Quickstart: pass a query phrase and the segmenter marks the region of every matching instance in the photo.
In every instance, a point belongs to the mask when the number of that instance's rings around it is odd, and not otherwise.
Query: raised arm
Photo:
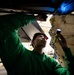
[[[27,52],[24,51],[27,51],[22,44],[18,36],[18,28],[24,27],[23,26],[28,24],[32,21],[40,20],[43,21],[44,19],[40,16],[42,15],[33,16],[35,15],[26,15],[23,13],[18,13],[16,14],[12,14],[1,16],[0,17],[0,55],[3,63],[6,69],[7,70],[11,71],[9,70],[12,69],[15,64],[15,62],[16,64],[18,60],[19,62],[19,57],[21,57],[21,53],[22,54]],[[23,54],[25,55],[27,54]]]
[[[2,61],[4,65],[7,70],[11,68],[12,68],[12,67],[15,62],[19,57],[20,54],[21,56],[21,52],[22,54],[24,50],[25,52],[25,49],[20,41],[19,37],[18,36],[18,28],[19,28],[30,23],[31,21],[35,21],[36,20],[34,16],[35,15],[27,15],[23,14],[19,13],[21,14],[12,14],[1,16],[0,17],[0,54]]]
[[[57,36],[58,40],[58,41],[64,52],[66,57],[66,69],[71,73],[69,74],[74,75],[73,68],[74,70],[74,57],[71,52],[70,48],[68,48],[67,43],[65,39],[62,34],[58,34],[58,38]],[[66,74],[65,73],[65,75],[66,75]]]

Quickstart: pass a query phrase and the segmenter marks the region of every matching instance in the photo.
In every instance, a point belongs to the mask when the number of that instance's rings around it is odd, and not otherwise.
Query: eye
[[[41,35],[39,36],[37,37],[44,37]]]
[[[39,37],[44,38],[45,38],[43,35]]]
[[[42,35],[39,37],[44,37]]]

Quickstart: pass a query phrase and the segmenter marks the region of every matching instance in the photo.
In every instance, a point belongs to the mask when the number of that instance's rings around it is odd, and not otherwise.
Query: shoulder
[[[56,62],[56,60],[55,59],[51,57],[46,55],[45,53],[43,57],[46,61],[51,62]]]

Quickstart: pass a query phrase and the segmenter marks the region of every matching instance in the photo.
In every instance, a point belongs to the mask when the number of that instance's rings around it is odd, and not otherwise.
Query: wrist
[[[63,46],[65,47],[61,47],[64,49],[68,49],[68,46]]]
[[[61,48],[68,48],[67,44],[65,44],[61,46],[63,47]]]

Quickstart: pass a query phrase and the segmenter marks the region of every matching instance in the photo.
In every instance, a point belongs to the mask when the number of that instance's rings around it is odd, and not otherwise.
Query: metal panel
[[[18,34],[20,37],[20,39],[22,42],[29,41],[31,40],[34,34],[34,33],[39,32],[44,32],[37,22],[34,22],[30,23],[30,24],[19,29]]]

